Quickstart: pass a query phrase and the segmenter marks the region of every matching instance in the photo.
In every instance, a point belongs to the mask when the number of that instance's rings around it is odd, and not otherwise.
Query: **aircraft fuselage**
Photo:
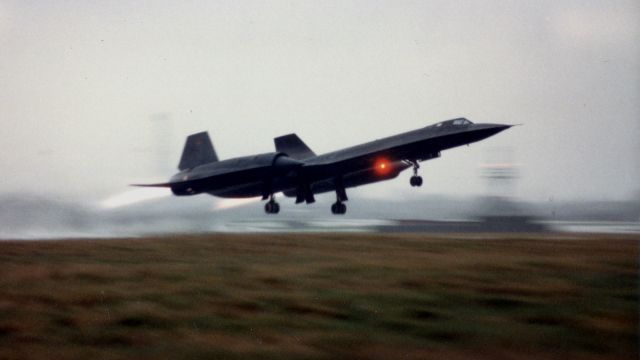
[[[281,191],[287,196],[296,197],[296,202],[314,202],[313,195],[329,191],[337,191],[337,204],[347,200],[345,189],[397,177],[404,170],[414,167],[412,186],[420,186],[423,180],[417,174],[418,162],[439,157],[441,151],[483,140],[512,126],[497,124],[474,124],[463,118],[439,122],[433,125],[316,156],[295,134],[286,135],[275,139],[276,152],[240,157],[219,161],[206,133],[194,134],[188,138],[180,165],[181,171],[172,177],[168,183],[151,185],[170,187],[174,194],[180,196],[205,193],[221,197],[241,198],[261,196],[265,199]]]

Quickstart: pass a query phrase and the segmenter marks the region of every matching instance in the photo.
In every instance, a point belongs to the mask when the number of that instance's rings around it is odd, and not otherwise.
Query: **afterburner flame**
[[[157,199],[170,196],[172,192],[167,188],[136,188],[125,192],[114,195],[100,202],[100,206],[107,209],[112,209]]]
[[[252,198],[230,199],[219,199],[214,203],[213,210],[223,210],[242,206],[260,201],[261,197],[254,197]]]

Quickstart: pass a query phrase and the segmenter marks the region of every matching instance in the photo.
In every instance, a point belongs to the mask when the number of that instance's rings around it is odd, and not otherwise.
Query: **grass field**
[[[0,242],[0,359],[130,358],[157,359],[238,358],[333,359],[338,358],[405,359],[638,359],[638,323],[639,239],[619,236],[446,235],[269,234],[265,235],[209,235],[110,240],[41,241]]]

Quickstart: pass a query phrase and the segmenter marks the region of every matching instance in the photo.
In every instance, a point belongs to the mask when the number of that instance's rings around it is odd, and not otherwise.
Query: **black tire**
[[[278,203],[273,203],[272,209],[272,213],[274,214],[278,214],[280,210],[280,207]]]
[[[423,178],[421,176],[417,176],[415,182],[416,185],[414,186],[421,187],[423,183]]]

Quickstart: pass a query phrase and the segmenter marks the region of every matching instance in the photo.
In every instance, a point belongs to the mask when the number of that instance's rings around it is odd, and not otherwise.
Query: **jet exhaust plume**
[[[215,202],[213,206],[213,211],[229,209],[239,207],[260,201],[261,197],[251,197],[253,198],[230,199],[221,199]]]
[[[102,208],[109,209],[113,209],[131,205],[139,203],[158,199],[170,196],[172,192],[167,188],[137,188],[117,194],[105,199],[99,203]]]

